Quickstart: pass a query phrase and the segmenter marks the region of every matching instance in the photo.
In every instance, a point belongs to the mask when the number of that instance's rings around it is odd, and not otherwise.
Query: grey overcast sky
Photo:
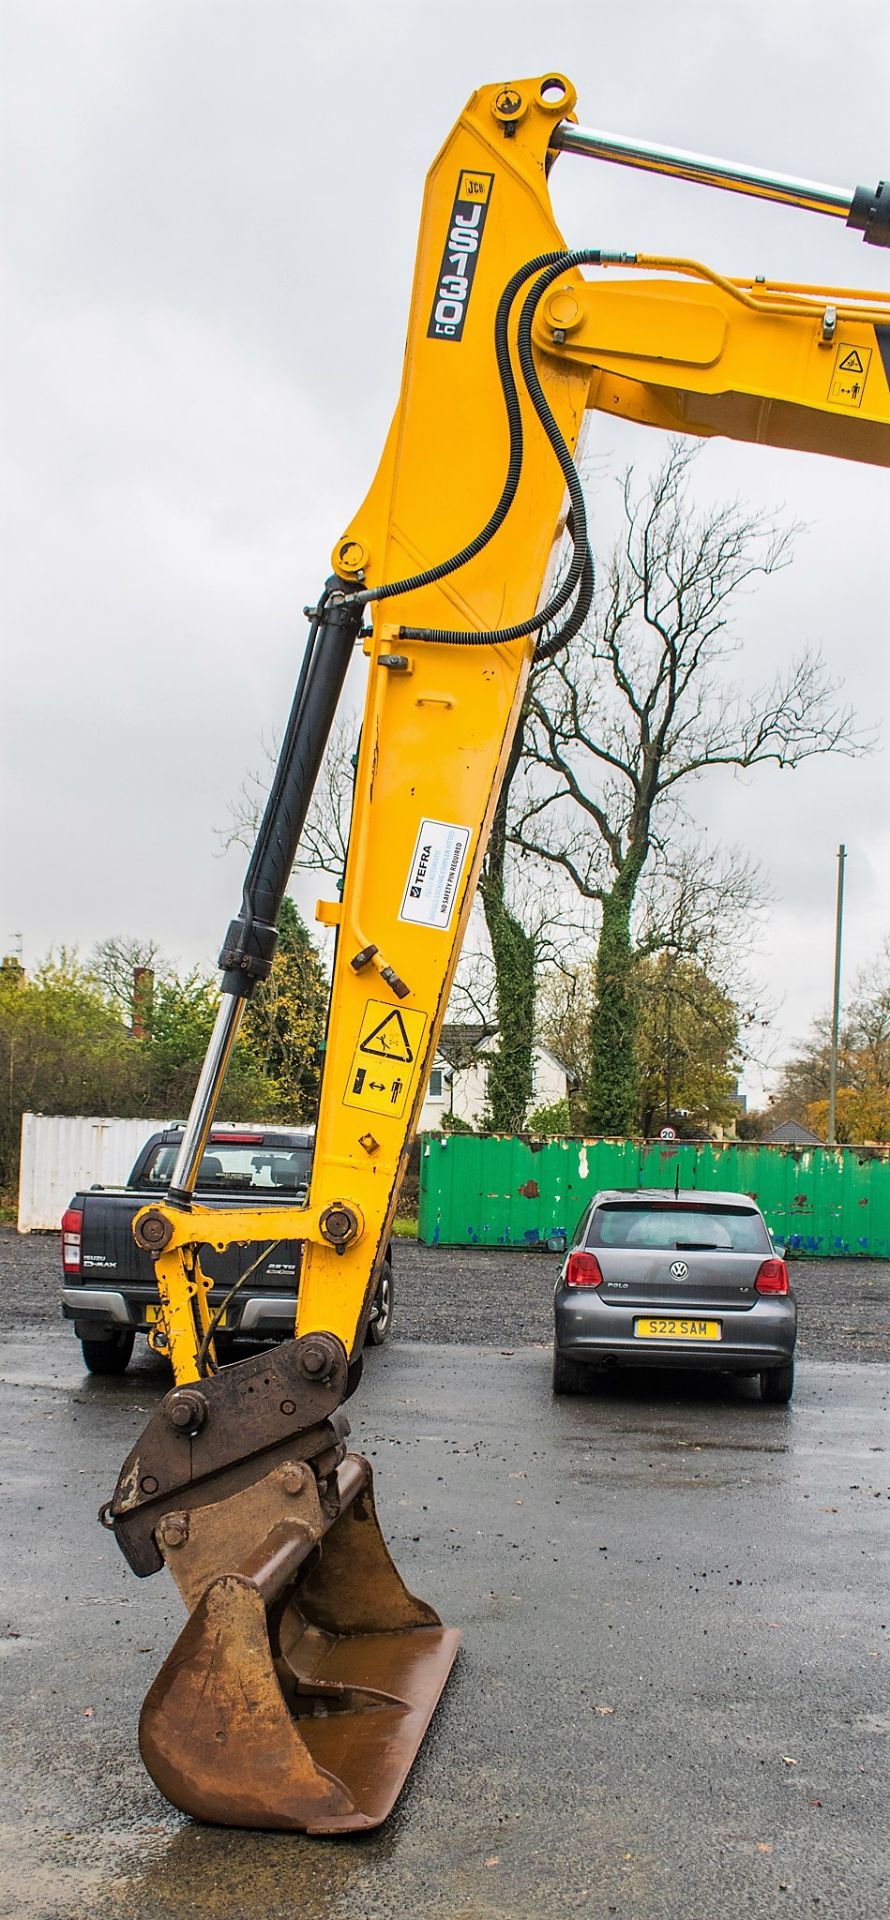
[[[519,0],[339,0],[0,0],[2,45],[5,575],[1,949],[20,941],[28,967],[61,942],[87,948],[106,933],[150,934],[179,962],[211,964],[239,896],[243,854],[218,852],[231,796],[286,713],[305,630],[300,610],[324,578],[333,541],[366,491],[395,401],[424,170],[475,85],[560,69],[577,83],[580,121],[839,184],[873,183],[889,169],[887,8],[793,0],[628,0],[623,8],[573,0],[552,7]],[[699,461],[697,487],[783,510],[806,523],[793,567],[744,604],[740,673],[753,684],[796,645],[818,643],[867,723],[884,722],[880,750],[866,761],[821,760],[796,773],[709,777],[694,796],[699,824],[760,858],[777,896],[755,963],[778,1003],[776,1047],[800,1032],[830,995],[836,843],[848,843],[847,978],[890,931],[888,785],[890,703],[885,586],[889,483],[886,471],[712,442]],[[890,258],[833,222],[563,157],[551,179],[556,212],[572,243],[694,255],[729,273],[887,288]],[[657,462],[661,436],[595,419],[587,448],[596,463]]]

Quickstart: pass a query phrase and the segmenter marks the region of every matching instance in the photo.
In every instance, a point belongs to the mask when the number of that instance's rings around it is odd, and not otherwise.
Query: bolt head
[[[161,1522],[157,1530],[158,1542],[169,1549],[178,1548],[187,1542],[189,1535],[189,1515],[185,1512],[168,1513]]]
[[[310,1470],[303,1464],[296,1462],[286,1462],[281,1468],[277,1477],[282,1490],[286,1494],[293,1497],[299,1496],[305,1491],[308,1484]]]
[[[164,1409],[166,1418],[173,1428],[182,1434],[195,1434],[206,1422],[208,1411],[207,1401],[201,1393],[192,1389],[184,1388],[176,1390],[168,1396]]]

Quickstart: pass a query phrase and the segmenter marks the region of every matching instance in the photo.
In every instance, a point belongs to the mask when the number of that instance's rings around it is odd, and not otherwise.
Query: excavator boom
[[[191,1617],[144,1705],[141,1750],[162,1791],[195,1816],[231,1823],[335,1831],[378,1824],[397,1795],[455,1656],[458,1637],[402,1586],[376,1525],[367,1464],[348,1454],[342,1403],[358,1382],[362,1339],[533,659],[568,645],[590,609],[593,575],[575,456],[587,411],[597,410],[696,435],[722,434],[890,465],[889,302],[887,295],[731,281],[693,262],[567,247],[555,224],[546,181],[557,152],[580,142],[572,83],[555,74],[477,91],[431,166],[423,206],[401,392],[381,463],[364,503],[334,543],[331,575],[316,605],[280,760],[236,917],[224,941],[221,1009],[166,1202],[144,1209],[133,1224],[138,1243],[153,1253],[163,1317],[159,1335],[177,1382],[127,1460],[104,1516],[138,1574],[170,1565]],[[195,1180],[245,1000],[271,967],[277,917],[345,674],[359,641],[367,656],[367,689],[343,898],[319,902],[318,919],[336,930],[336,951],[311,1190],[305,1209],[217,1211],[194,1203]],[[200,1247],[266,1238],[304,1242],[295,1341],[218,1372]],[[873,240],[883,233],[880,192],[867,222],[854,194],[846,210]],[[554,566],[565,535],[569,562]]]

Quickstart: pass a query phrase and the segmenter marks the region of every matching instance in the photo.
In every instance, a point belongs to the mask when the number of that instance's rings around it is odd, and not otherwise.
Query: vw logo
[[[685,1278],[688,1274],[688,1266],[684,1261],[676,1260],[670,1264],[670,1273],[672,1277],[678,1278]]]

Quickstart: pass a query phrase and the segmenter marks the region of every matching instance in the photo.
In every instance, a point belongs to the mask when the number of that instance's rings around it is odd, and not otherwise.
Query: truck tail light
[[[566,1268],[565,1283],[567,1287],[595,1287],[602,1284],[603,1276],[596,1256],[588,1252],[576,1250],[570,1254]]]
[[[67,1209],[63,1215],[61,1224],[62,1244],[62,1260],[64,1274],[81,1275],[82,1226],[83,1216],[80,1209]]]
[[[781,1258],[771,1258],[762,1262],[755,1281],[755,1290],[762,1295],[786,1295],[789,1290],[788,1272],[785,1263]]]

